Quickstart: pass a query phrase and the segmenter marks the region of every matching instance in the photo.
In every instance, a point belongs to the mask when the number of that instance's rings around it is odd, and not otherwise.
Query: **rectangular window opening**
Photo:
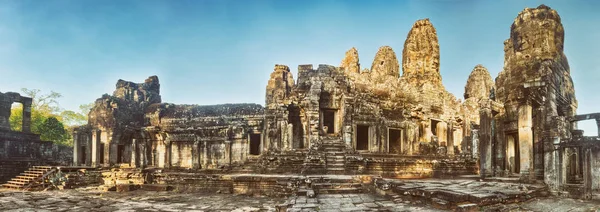
[[[322,113],[323,115],[323,126],[326,126],[327,128],[326,134],[333,134],[335,131],[335,110],[329,109],[323,109]]]
[[[389,129],[388,132],[388,141],[389,153],[395,154],[399,154],[402,152],[401,145],[401,139],[402,131],[398,129]]]
[[[357,125],[356,130],[357,128],[356,137],[356,150],[368,150],[369,140],[369,126],[365,125]]]
[[[250,154],[253,155],[260,155],[260,146],[261,136],[262,135],[254,133],[256,134],[250,134]]]

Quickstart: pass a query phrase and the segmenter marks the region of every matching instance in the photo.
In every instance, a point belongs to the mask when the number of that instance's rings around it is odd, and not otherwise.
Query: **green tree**
[[[55,117],[50,117],[46,119],[45,119],[41,125],[39,127],[40,133],[41,131],[40,138],[43,140],[52,141],[59,144],[67,145],[72,146],[72,142],[70,142],[70,136],[69,134],[62,123]]]
[[[55,142],[61,144],[72,145],[72,139],[71,132],[75,126],[82,125],[87,123],[87,115],[93,106],[93,103],[80,105],[80,112],[76,112],[68,110],[64,110],[59,107],[58,100],[62,95],[53,91],[47,94],[42,94],[40,90],[36,89],[29,89],[23,88],[22,91],[23,96],[27,96],[33,99],[31,111],[31,133],[40,134],[41,139]],[[12,108],[10,120],[11,129],[17,131],[22,131],[22,113],[23,109],[22,105],[19,104]]]

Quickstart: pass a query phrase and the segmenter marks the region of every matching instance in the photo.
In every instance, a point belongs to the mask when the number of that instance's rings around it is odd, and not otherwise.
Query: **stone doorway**
[[[369,126],[367,125],[357,125],[356,128],[356,150],[368,150],[369,142]]]
[[[86,159],[87,159],[86,156],[87,152],[86,154],[86,146],[81,146],[80,151],[81,152],[80,155],[80,159],[81,159],[79,163],[82,164],[87,164]],[[79,164],[74,164],[77,165]]]
[[[507,149],[508,169],[511,174],[513,173],[516,174],[520,173],[520,159],[519,142],[518,137],[516,133],[512,133],[507,135]]]
[[[99,146],[100,146],[98,150],[99,158],[99,164],[104,164],[104,156],[105,158],[104,152],[104,148],[105,148],[104,144],[101,143]]]
[[[249,135],[250,143],[250,155],[260,155],[260,147],[261,135],[257,133],[255,133]]]
[[[125,146],[123,145],[117,145],[117,164],[123,163],[124,162],[123,158],[125,149]]]
[[[336,110],[334,109],[323,109],[321,110],[322,118],[322,125],[324,133],[329,134],[334,134],[335,132],[335,118]]]
[[[388,152],[394,154],[401,154],[402,150],[401,144],[402,142],[402,131],[399,129],[389,128],[388,131]]]

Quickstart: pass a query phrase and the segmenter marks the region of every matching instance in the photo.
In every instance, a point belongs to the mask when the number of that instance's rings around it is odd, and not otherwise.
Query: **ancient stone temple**
[[[69,165],[70,158],[72,154],[69,147],[57,145],[50,141],[41,141],[40,135],[31,133],[31,114],[32,98],[22,96],[18,93],[11,92],[3,93],[0,92],[0,182],[4,182],[32,166],[56,164],[63,165]],[[23,106],[22,131],[12,131],[9,120],[11,113],[11,108],[13,103],[21,103]]]
[[[543,181],[554,189],[565,189],[570,182],[581,182],[587,190],[600,189],[600,182],[590,180],[600,176],[597,166],[598,146],[589,142],[597,138],[583,138],[573,122],[585,119],[599,119],[597,115],[576,116],[577,103],[568,63],[563,51],[564,30],[556,11],[543,5],[534,9],[527,8],[519,14],[511,28],[509,39],[505,41],[505,67],[494,81],[484,65],[476,65],[466,82],[463,102],[445,90],[440,72],[440,48],[435,28],[428,18],[416,21],[407,35],[400,61],[394,50],[388,46],[379,47],[370,69],[361,69],[358,50],[354,47],[347,51],[339,67],[328,65],[299,65],[296,78],[287,65],[275,65],[266,86],[265,107],[257,104],[186,105],[161,102],[159,78],[151,75],[143,84],[119,80],[112,95],[105,94],[97,100],[89,115],[89,123],[75,130],[73,164],[100,167],[120,166],[204,172],[224,171],[236,173],[261,173],[375,175],[386,177],[415,178],[479,175],[483,177],[513,177],[528,182]]]

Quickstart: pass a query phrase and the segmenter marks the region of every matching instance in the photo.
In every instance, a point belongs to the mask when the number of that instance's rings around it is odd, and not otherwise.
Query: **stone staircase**
[[[310,176],[303,181],[299,186],[297,193],[298,196],[306,196],[311,198],[321,194],[357,194],[366,192],[363,185],[360,181],[350,176],[330,176],[324,175],[322,176]]]
[[[345,150],[346,146],[341,138],[329,137],[323,137],[321,149],[325,153],[326,161],[326,168],[327,174],[345,174]]]
[[[30,190],[43,188],[47,183],[45,177],[57,170],[52,167],[48,166],[34,166],[24,172],[2,185],[2,187],[9,189],[22,190]]]

